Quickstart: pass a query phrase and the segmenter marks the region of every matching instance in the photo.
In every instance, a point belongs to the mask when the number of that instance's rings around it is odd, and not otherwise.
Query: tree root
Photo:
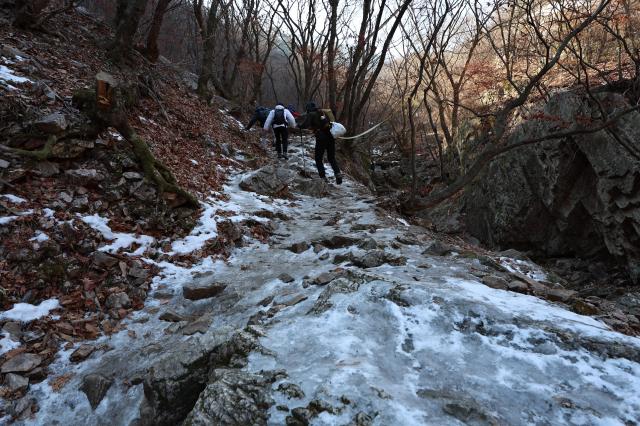
[[[57,137],[52,135],[47,140],[44,147],[40,150],[34,151],[26,150],[15,148],[8,147],[1,145],[3,149],[8,151],[14,154],[22,156],[31,158],[38,161],[44,161],[48,159],[51,155],[53,146],[57,141]]]
[[[146,177],[155,183],[161,192],[165,192],[174,193],[186,200],[186,204],[194,208],[199,208],[199,201],[191,194],[178,185],[176,179],[166,166],[155,158],[145,141],[135,134],[132,129],[129,129],[127,140],[131,143],[134,152],[141,163]],[[118,129],[123,135],[124,133]]]
[[[90,90],[79,90],[74,93],[74,102],[78,108],[87,114],[98,128],[114,127],[131,145],[134,153],[141,164],[146,178],[155,183],[161,193],[172,193],[184,199],[186,205],[195,209],[201,207],[198,199],[180,186],[170,170],[155,157],[144,140],[138,136],[128,122],[125,104],[130,101],[125,89],[120,88],[115,104],[106,111],[98,109],[96,103],[96,93]]]

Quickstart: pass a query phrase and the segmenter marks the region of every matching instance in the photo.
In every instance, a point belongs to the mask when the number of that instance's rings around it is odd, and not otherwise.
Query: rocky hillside
[[[640,277],[640,127],[640,113],[633,112],[621,118],[614,127],[599,132],[541,144],[513,151],[492,164],[484,175],[469,191],[466,198],[466,222],[469,232],[489,244],[529,250],[533,248],[546,256],[555,257],[576,256],[616,260],[625,266],[632,282],[639,283]],[[581,117],[591,117],[597,105],[586,96],[568,91],[551,99],[541,112],[549,120],[527,120],[510,136],[513,141],[528,139],[549,133],[560,124],[574,122]],[[629,107],[623,95],[607,94],[600,97],[599,102],[611,109]]]
[[[97,73],[105,73],[133,89],[127,112],[129,124],[180,186],[200,200],[219,197],[230,169],[243,169],[265,157],[256,137],[244,133],[238,120],[227,112],[231,107],[222,101],[208,107],[196,97],[185,83],[183,72],[165,61],[154,67],[141,60],[120,69],[107,60],[101,41],[111,36],[107,27],[92,18],[78,13],[55,16],[59,34],[19,31],[0,24],[0,223],[0,303],[2,331],[1,363],[13,362],[20,365],[5,368],[3,396],[11,399],[23,394],[26,386],[49,378],[48,365],[62,347],[76,347],[76,343],[115,333],[122,328],[121,321],[143,306],[158,267],[141,260],[141,255],[161,261],[175,258],[187,264],[199,256],[172,249],[172,242],[190,233],[196,224],[201,206],[190,206],[174,193],[164,191],[146,174],[138,152],[114,127],[98,127],[73,98],[80,89],[95,90]],[[219,241],[203,250],[212,255],[226,257],[228,244],[221,229]],[[89,355],[85,348],[72,357],[79,360]]]

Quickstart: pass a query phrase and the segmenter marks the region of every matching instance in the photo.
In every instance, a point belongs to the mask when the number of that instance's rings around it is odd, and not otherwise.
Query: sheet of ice
[[[14,304],[13,308],[7,311],[0,313],[0,318],[10,320],[25,322],[29,322],[43,317],[49,315],[50,311],[61,308],[57,299],[49,299],[44,301],[43,301],[38,305],[34,305],[26,303],[18,303]]]
[[[27,200],[23,198],[16,196],[12,194],[0,194],[0,197],[4,198],[8,200],[12,203],[17,204],[21,204],[27,202]]]
[[[0,355],[2,355],[9,351],[17,348],[20,346],[20,342],[15,341],[10,337],[9,333],[2,332],[2,338],[0,338]]]
[[[285,368],[289,377],[273,386],[288,382],[300,385],[305,394],[304,398],[292,401],[284,394],[274,392],[276,404],[291,407],[304,406],[317,397],[342,410],[341,416],[328,416],[322,424],[345,424],[344,415],[351,419],[361,409],[375,417],[376,424],[422,425],[427,424],[458,424],[446,412],[457,405],[471,408],[476,416],[497,419],[496,424],[529,424],[532,418],[546,419],[551,424],[565,424],[565,414],[572,412],[561,404],[567,399],[576,407],[590,407],[579,411],[584,424],[598,424],[603,419],[610,419],[610,424],[621,424],[640,416],[640,365],[627,359],[605,358],[578,347],[570,348],[558,337],[556,328],[573,330],[583,337],[590,319],[581,318],[578,327],[560,320],[575,318],[561,313],[562,309],[537,303],[527,296],[519,295],[507,299],[494,292],[467,292],[472,283],[459,283],[463,288],[457,290],[436,284],[416,285],[401,293],[406,305],[399,305],[387,299],[390,282],[374,281],[360,287],[356,293],[333,294],[329,311],[315,315],[309,313],[315,297],[278,316],[261,341],[273,356],[254,353],[250,357],[249,370]],[[633,348],[640,349],[640,341],[612,332],[596,330]],[[286,414],[272,407],[269,424],[284,424]],[[340,402],[343,395],[352,402],[348,406]],[[513,408],[527,406],[527,411]]]
[[[628,339],[623,336],[612,332],[607,325],[591,317],[580,315],[545,301],[536,297],[492,288],[478,282],[449,277],[445,277],[446,281],[460,292],[461,297],[472,298],[478,303],[486,303],[505,312],[515,316],[523,316],[536,321],[545,321],[555,323],[559,327],[571,330],[578,330],[583,334]],[[635,339],[638,343],[640,340]]]
[[[48,235],[42,231],[38,230],[33,238],[29,239],[31,240],[29,241],[42,242],[46,241],[50,239]]]
[[[95,215],[80,217],[81,220],[94,229],[102,234],[105,239],[109,240],[113,240],[113,242],[100,248],[101,251],[112,253],[116,253],[121,249],[125,249],[132,246],[133,244],[137,244],[140,246],[130,254],[135,255],[141,255],[153,244],[155,240],[152,236],[142,235],[137,236],[133,234],[125,233],[113,232],[108,225],[108,219],[101,217],[97,214],[93,214]]]

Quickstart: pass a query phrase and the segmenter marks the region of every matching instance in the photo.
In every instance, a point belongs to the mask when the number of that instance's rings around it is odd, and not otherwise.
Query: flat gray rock
[[[38,355],[30,353],[22,353],[12,358],[4,363],[1,368],[1,373],[15,373],[26,372],[30,371],[39,366],[42,362],[42,357]]]

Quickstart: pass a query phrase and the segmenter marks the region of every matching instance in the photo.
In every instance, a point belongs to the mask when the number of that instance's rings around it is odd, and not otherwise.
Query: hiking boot
[[[321,181],[322,180],[327,184],[329,184],[329,181],[327,177],[325,176],[320,176]]]
[[[337,185],[341,185],[343,181],[342,176],[341,174],[337,174],[336,176],[335,174],[336,183]]]
[[[281,157],[285,160],[288,160],[288,156],[286,154]]]

